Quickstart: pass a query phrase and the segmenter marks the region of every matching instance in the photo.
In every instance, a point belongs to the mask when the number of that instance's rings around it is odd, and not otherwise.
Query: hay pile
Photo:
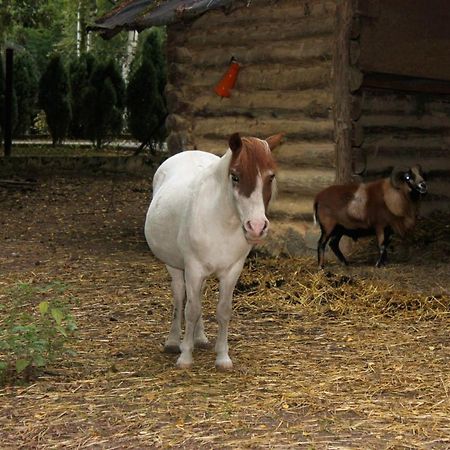
[[[189,372],[174,369],[176,357],[161,352],[171,316],[169,280],[164,267],[150,256],[141,235],[142,215],[147,199],[146,192],[137,190],[134,182],[119,182],[114,213],[97,204],[98,216],[87,214],[95,197],[108,204],[111,185],[98,180],[91,186],[67,183],[58,187],[77,201],[77,216],[64,194],[49,198],[47,191],[21,202],[3,203],[0,212],[8,211],[0,237],[6,244],[0,250],[0,263],[5,270],[0,283],[0,303],[9,301],[5,292],[21,280],[40,286],[59,280],[68,286],[67,294],[80,332],[71,345],[77,356],[58,361],[31,384],[6,386],[0,389],[0,448],[99,448],[112,449],[167,448],[447,449],[450,445],[450,300],[448,281],[449,265],[442,251],[437,259],[424,260],[413,252],[407,262],[393,254],[391,265],[378,271],[367,265],[367,254],[355,258],[354,266],[346,269],[331,262],[325,271],[318,271],[313,258],[273,259],[253,255],[248,261],[236,288],[230,334],[230,353],[236,370],[223,374],[214,370],[214,349],[195,350],[195,365]],[[205,288],[204,315],[207,334],[213,343],[218,328],[214,320],[218,285],[212,280]],[[29,222],[13,222],[24,204],[33,208],[24,212]],[[46,217],[37,212],[48,204]],[[34,227],[33,240],[26,228]],[[446,246],[437,242],[434,251]],[[37,248],[40,264],[33,257]],[[60,227],[70,218],[70,226]],[[5,250],[18,252],[12,257]]]
[[[360,268],[346,270],[331,264],[332,270],[317,270],[311,258],[293,259],[262,260],[266,270],[258,273],[255,267],[257,260],[249,260],[247,270],[243,273],[237,286],[237,292],[246,294],[245,302],[253,301],[259,307],[268,302],[269,308],[297,309],[333,317],[362,314],[366,317],[409,317],[418,320],[441,318],[446,319],[450,311],[449,296],[444,294],[438,287],[435,293],[415,292],[404,289],[404,285],[359,275]],[[383,271],[367,269],[374,274],[383,276]],[[261,277],[255,279],[255,272]]]

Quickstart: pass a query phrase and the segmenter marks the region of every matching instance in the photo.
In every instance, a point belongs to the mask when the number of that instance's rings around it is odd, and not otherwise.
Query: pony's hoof
[[[233,364],[230,358],[224,359],[226,358],[218,360],[217,358],[215,365],[217,370],[222,371],[229,371],[233,370]]]
[[[178,358],[176,365],[178,369],[188,369],[192,368],[193,363],[192,359],[183,358],[182,355]]]
[[[177,354],[181,352],[180,348],[178,344],[165,344],[164,347],[164,353],[175,354]]]

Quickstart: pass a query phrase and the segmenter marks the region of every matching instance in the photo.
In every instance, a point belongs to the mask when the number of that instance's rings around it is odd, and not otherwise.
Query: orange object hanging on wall
[[[231,91],[235,85],[240,68],[240,65],[234,57],[231,57],[230,65],[226,73],[214,89],[217,95],[221,97],[230,97]]]

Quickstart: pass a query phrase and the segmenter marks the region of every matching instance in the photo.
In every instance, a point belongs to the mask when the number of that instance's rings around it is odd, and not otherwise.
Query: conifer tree
[[[71,119],[71,109],[69,91],[69,82],[68,75],[61,58],[60,55],[54,55],[50,60],[41,78],[39,86],[39,104],[45,113],[48,127],[52,137],[53,145],[60,143],[67,134]]]
[[[82,122],[87,137],[95,144],[97,148],[100,148],[106,140],[111,138],[120,134],[122,130],[122,120],[125,104],[125,85],[119,69],[113,61],[109,61],[105,63],[101,62],[96,65],[93,70],[89,81],[89,85],[83,97]]]
[[[86,133],[83,127],[83,121],[82,117],[83,113],[83,98],[89,85],[89,80],[94,68],[95,60],[93,56],[85,53],[79,57],[75,57],[71,62],[69,66],[69,76],[71,99],[72,118],[70,128],[70,136],[74,138],[82,138],[86,137]]]
[[[133,137],[142,143],[140,149],[146,146],[153,150],[164,141],[166,134],[164,123],[167,113],[164,92],[166,81],[166,67],[160,33],[156,30],[151,30],[144,42],[141,52],[137,57],[139,61],[133,66],[127,89],[127,119],[128,127]]]
[[[25,51],[17,52],[14,62],[14,75],[13,79],[14,89],[17,101],[17,119],[13,131],[13,136],[18,136],[28,134],[33,123],[34,117],[37,111],[37,99],[39,84],[36,65],[31,54]]]

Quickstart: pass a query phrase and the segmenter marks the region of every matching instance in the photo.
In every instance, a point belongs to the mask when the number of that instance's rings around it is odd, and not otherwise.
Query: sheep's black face
[[[417,165],[412,167],[406,172],[404,174],[403,178],[412,191],[415,191],[422,195],[427,193],[427,186],[424,175],[420,166]]]

